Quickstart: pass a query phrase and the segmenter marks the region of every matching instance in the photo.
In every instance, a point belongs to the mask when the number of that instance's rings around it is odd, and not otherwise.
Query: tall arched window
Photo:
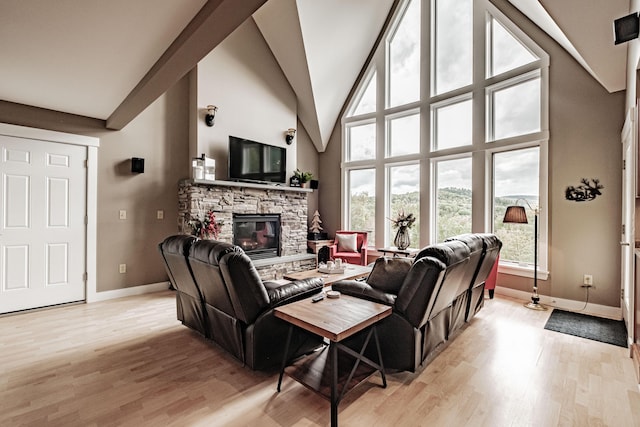
[[[540,270],[546,273],[547,259],[546,247],[547,237],[546,203],[548,124],[548,55],[487,0],[404,0],[397,9],[394,17],[343,117],[343,228],[369,230],[371,244],[377,247],[390,246],[393,241],[392,219],[402,210],[418,217],[411,236],[412,246],[417,248],[463,232],[495,232],[506,243],[501,258],[503,267],[512,268],[509,272],[519,274],[532,269],[533,228],[501,224],[505,207],[521,199],[540,209]]]

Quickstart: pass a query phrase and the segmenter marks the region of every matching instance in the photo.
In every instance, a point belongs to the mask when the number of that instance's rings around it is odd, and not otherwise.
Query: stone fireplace
[[[248,252],[263,280],[273,280],[276,276],[276,272],[287,271],[297,271],[315,268],[315,254],[307,254],[307,214],[308,206],[307,197],[311,189],[221,181],[202,181],[184,180],[179,183],[178,196],[178,227],[181,232],[190,234],[189,220],[195,218],[202,219],[209,209],[213,210],[220,225],[218,240],[236,244],[246,242],[246,232],[255,226],[256,239],[264,243],[270,238],[272,244],[276,236],[271,236],[271,228],[276,228],[273,219],[268,220],[272,225],[265,225],[262,217],[279,218],[278,242],[275,248],[275,254],[253,256]],[[234,230],[234,218],[248,218],[264,223],[243,227],[241,241],[235,240],[238,230]],[[247,247],[256,245],[245,243]]]

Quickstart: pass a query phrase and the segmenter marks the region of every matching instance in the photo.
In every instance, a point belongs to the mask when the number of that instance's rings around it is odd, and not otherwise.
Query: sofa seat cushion
[[[341,258],[355,259],[359,259],[363,256],[360,253],[356,252],[336,252],[332,255],[334,259]]]
[[[393,306],[397,297],[396,295],[379,290],[372,287],[366,282],[355,280],[342,280],[344,281],[339,281],[332,284],[332,289],[351,296],[369,300],[375,302]]]
[[[286,283],[276,287],[273,286],[274,282],[269,282],[269,286],[267,287],[267,291],[271,307],[282,305],[299,300],[320,292],[322,290],[324,283],[322,278],[311,278],[287,283]]]

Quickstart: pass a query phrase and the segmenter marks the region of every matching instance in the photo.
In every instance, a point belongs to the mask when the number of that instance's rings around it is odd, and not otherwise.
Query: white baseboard
[[[102,301],[119,298],[130,296],[163,291],[169,289],[170,282],[162,282],[151,284],[132,287],[100,292],[90,293],[87,297],[87,303]]]
[[[564,299],[540,295],[540,303],[552,307],[568,311],[576,312],[616,320],[622,320],[622,311],[621,307],[613,307],[590,303],[585,306],[584,302]],[[526,292],[504,287],[496,286],[495,293],[501,295],[520,300],[527,301],[531,300],[531,292]]]

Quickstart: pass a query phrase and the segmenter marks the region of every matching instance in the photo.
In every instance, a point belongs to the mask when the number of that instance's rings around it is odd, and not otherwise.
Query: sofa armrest
[[[337,243],[335,243],[333,244],[328,246],[329,248],[329,256],[330,260],[334,259],[336,253],[338,249]]]
[[[368,265],[368,248],[365,246],[363,246],[360,251],[361,255],[361,264],[359,265]]]
[[[343,280],[333,283],[331,286],[332,290],[338,291],[344,294],[387,305],[393,306],[396,299],[396,295],[388,293],[375,289],[365,282],[356,280]]]
[[[323,288],[324,282],[322,278],[311,278],[307,279],[290,282],[274,288],[267,289],[267,291],[271,307],[282,305],[299,300],[320,292]]]

